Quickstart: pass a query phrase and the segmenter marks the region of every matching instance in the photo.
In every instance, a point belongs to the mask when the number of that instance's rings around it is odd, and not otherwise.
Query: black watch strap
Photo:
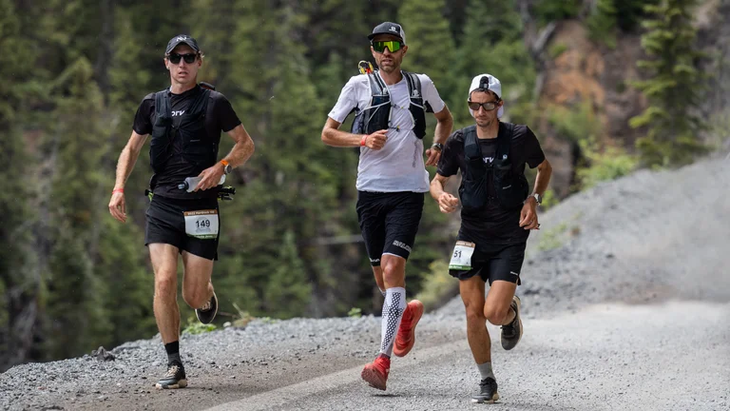
[[[443,144],[439,143],[433,143],[431,147],[433,149],[437,149],[438,151],[442,151],[443,149]]]

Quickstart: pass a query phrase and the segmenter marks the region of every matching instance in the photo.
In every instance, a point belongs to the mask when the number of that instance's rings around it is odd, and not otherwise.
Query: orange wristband
[[[224,159],[220,160],[220,163],[224,165],[224,167],[229,165],[229,162]]]
[[[117,189],[113,189],[112,193],[114,194],[115,193],[123,193],[124,191],[124,189],[122,188],[115,188]]]
[[[366,146],[366,142],[368,135],[364,135],[361,140],[360,142],[360,146]]]

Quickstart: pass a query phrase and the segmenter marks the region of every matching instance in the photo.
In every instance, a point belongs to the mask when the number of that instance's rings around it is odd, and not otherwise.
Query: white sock
[[[406,307],[405,288],[401,287],[395,287],[386,289],[386,294],[382,312],[381,343],[381,353],[390,357],[392,353],[394,343],[404,311]]]

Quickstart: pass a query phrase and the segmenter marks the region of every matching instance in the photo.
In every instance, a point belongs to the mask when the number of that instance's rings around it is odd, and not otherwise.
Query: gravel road
[[[520,294],[523,300],[525,335],[516,350],[505,352],[495,344],[493,361],[503,401],[494,410],[730,410],[730,220],[730,159],[716,158],[673,171],[653,172],[643,171],[574,196],[540,216],[542,230],[531,236]],[[227,329],[199,336],[183,336],[181,344],[190,386],[185,390],[157,391],[152,386],[164,369],[165,358],[159,337],[127,343],[110,351],[117,360],[103,362],[90,356],[48,363],[19,365],[0,375],[0,410],[210,410],[311,409],[437,410],[478,408],[468,401],[478,377],[466,343],[462,303],[458,297],[435,312],[425,315],[418,326],[418,345],[406,359],[394,359],[386,393],[369,389],[359,379],[359,369],[376,355],[381,325],[377,317],[254,321],[244,329]],[[489,326],[491,335],[498,341],[498,328]]]

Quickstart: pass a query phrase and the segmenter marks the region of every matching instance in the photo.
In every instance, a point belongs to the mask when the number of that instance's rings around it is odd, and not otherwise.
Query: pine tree
[[[507,102],[506,108],[512,122],[519,120],[516,115],[515,104],[531,101],[535,78],[534,64],[527,51],[522,38],[522,24],[513,0],[501,2],[486,2],[478,0],[471,0],[469,6],[472,11],[467,18],[455,64],[459,82],[454,87],[453,99],[455,103],[453,112],[458,127],[474,123],[465,105],[471,79],[477,75],[486,72],[498,78],[502,84],[503,98]]]
[[[398,12],[399,19],[406,34],[406,39],[408,46],[408,51],[403,61],[403,69],[414,72],[427,74],[432,79],[439,90],[447,90],[454,84],[452,78],[454,73],[453,62],[455,44],[450,29],[448,21],[442,17],[446,6],[444,0],[404,0]]]
[[[642,37],[642,45],[650,59],[639,61],[639,67],[645,70],[647,80],[637,82],[636,86],[644,93],[649,102],[649,107],[640,115],[631,119],[630,123],[632,127],[646,127],[647,135],[636,141],[643,164],[653,166],[681,165],[691,162],[695,156],[708,150],[698,135],[703,127],[699,116],[694,109],[700,101],[700,93],[703,87],[703,77],[694,64],[701,55],[695,48],[696,29],[692,25],[692,9],[697,3],[693,0],[664,0],[659,5],[646,5],[646,11],[654,15],[642,25],[649,31]]]

